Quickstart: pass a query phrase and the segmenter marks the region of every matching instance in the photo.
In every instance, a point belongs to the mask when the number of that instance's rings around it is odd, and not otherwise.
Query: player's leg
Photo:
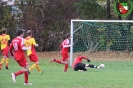
[[[2,59],[0,63],[0,71],[2,68],[2,63],[3,65],[6,60],[5,53],[5,49],[0,50],[2,51],[3,58]]]
[[[64,72],[67,72],[68,66],[68,60],[67,60],[65,65],[64,68]]]
[[[45,72],[42,70],[41,69],[39,65],[39,62],[38,61],[34,63],[36,63],[36,68],[37,70],[40,74],[41,75]]]
[[[27,60],[23,58],[22,60],[17,61],[20,66],[23,67],[22,70],[16,71],[18,72],[11,73],[12,79],[15,83],[16,82],[16,78],[19,74],[20,75],[24,73],[24,85],[32,85],[32,84],[28,82],[28,72],[29,70]]]
[[[44,71],[42,71],[39,65],[38,59],[37,55],[30,55],[29,57],[31,62],[35,62],[34,63],[29,69],[30,71],[34,69],[35,67],[37,69],[41,76],[41,73],[42,75]]]
[[[74,68],[74,71],[79,71],[81,68],[79,64],[80,63],[77,63]]]
[[[36,68],[36,63],[35,63],[29,67],[29,71],[34,70],[32,69]],[[34,55],[29,55],[29,58],[31,62],[35,62],[33,56]]]
[[[36,63],[34,63],[31,67],[30,65],[29,71],[34,70],[32,69],[36,68]]]
[[[0,63],[0,71],[2,69],[2,65],[5,61],[7,59],[3,58],[2,59]]]
[[[9,48],[6,48],[5,50],[5,54],[4,55],[6,59],[6,63],[5,68],[8,69],[9,63],[9,57],[8,59],[9,53]]]
[[[3,58],[1,62],[0,63],[0,70],[2,67],[2,65],[5,61],[6,63],[6,64],[5,68],[8,69],[9,60],[8,57],[8,48],[4,48],[6,49],[2,49]]]
[[[68,68],[68,54],[64,53],[62,53],[62,60],[60,60],[54,59],[50,61],[50,63],[55,62],[60,64],[64,64],[64,72],[66,72]]]
[[[28,71],[29,69],[27,64],[24,68],[24,85],[32,85],[32,83],[29,83],[28,80],[28,74],[29,76]]]
[[[64,72],[67,72],[68,66],[68,60],[64,61],[61,62],[64,64]]]
[[[23,74],[26,70],[24,68],[16,72],[12,73],[11,72],[12,79],[15,83],[16,81],[16,77],[19,75]],[[27,65],[24,63],[23,64],[23,60],[20,60],[18,61],[17,61],[20,66],[23,67]]]
[[[55,58],[51,60],[50,63],[55,62],[61,64],[62,64],[61,61],[62,60],[55,59]]]
[[[6,64],[5,68],[8,69],[9,62],[9,58],[6,58]]]
[[[86,64],[82,63],[77,63],[75,66],[78,71],[87,71]]]
[[[62,60],[55,59],[55,58],[50,61],[50,63],[55,62],[60,64],[64,64],[65,66],[66,62],[65,60],[66,58],[66,54],[62,53],[61,56],[62,56]],[[63,61],[63,59],[64,59],[64,60]]]
[[[53,62],[60,63],[58,64],[63,64],[64,66],[64,72],[66,72],[68,67],[68,60],[63,61],[55,59],[54,60]]]
[[[16,72],[12,73],[15,77],[15,78],[20,75],[26,72],[27,74],[28,72],[28,68],[27,70],[28,66],[26,66],[24,67],[20,70]],[[20,60],[19,63],[21,63]],[[22,67],[22,64],[21,65]]]
[[[64,65],[64,72],[67,72],[68,66],[68,54],[66,53],[64,54],[62,54],[62,62]]]
[[[95,68],[99,67],[98,66],[91,64],[85,64],[85,67]]]
[[[32,84],[28,82],[28,69],[27,68],[29,67],[24,67],[23,69],[18,71],[14,73],[11,73],[12,79],[15,83],[16,81],[16,77],[19,75],[24,74],[24,85],[32,85]]]

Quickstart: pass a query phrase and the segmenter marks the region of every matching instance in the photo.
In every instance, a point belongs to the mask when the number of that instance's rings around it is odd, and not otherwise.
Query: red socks
[[[28,83],[28,72],[24,72],[24,77],[25,83]]]
[[[55,58],[54,62],[62,64],[61,63],[61,61],[60,60],[56,60]]]
[[[23,74],[23,70],[21,70],[19,71],[14,73],[16,77],[17,76]]]
[[[64,72],[66,72],[68,68],[68,64],[65,64],[64,68]],[[62,60],[59,60],[55,59],[54,62],[61,64],[62,64],[61,61]]]
[[[19,71],[14,73],[16,77],[17,76],[20,75],[24,73],[24,79],[25,83],[28,83],[28,72],[25,72],[22,70]]]
[[[68,64],[65,64],[64,71],[65,72],[66,72],[68,68]]]

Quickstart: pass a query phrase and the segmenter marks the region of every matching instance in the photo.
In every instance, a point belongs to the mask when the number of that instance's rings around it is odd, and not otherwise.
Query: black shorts
[[[83,63],[77,63],[74,68],[75,71],[81,70],[86,71],[88,70],[85,68],[85,64]]]

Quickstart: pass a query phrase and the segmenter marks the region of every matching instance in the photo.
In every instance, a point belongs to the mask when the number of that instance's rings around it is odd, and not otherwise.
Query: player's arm
[[[8,42],[8,44],[9,46],[11,42],[10,37],[8,34],[8,40],[7,38]]]
[[[87,60],[87,62],[90,62],[90,59],[84,56],[80,56],[80,58]]]
[[[31,49],[31,46],[27,47],[24,45],[24,39],[22,39],[21,46],[22,51],[23,50],[27,50]]]
[[[65,48],[70,47],[73,45],[71,44],[70,45],[66,45],[62,46]]]
[[[27,47],[23,45],[21,46],[22,50],[27,50],[31,49],[31,47]]]
[[[63,45],[61,42],[60,47],[61,50],[63,46]]]
[[[36,42],[34,38],[33,38],[32,42],[33,40],[33,45],[36,47],[40,46],[36,43]]]
[[[64,43],[63,44],[63,48],[67,48],[72,46],[74,44],[70,44],[70,41],[68,40]]]

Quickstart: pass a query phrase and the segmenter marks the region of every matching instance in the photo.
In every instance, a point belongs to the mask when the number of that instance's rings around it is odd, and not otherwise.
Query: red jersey
[[[70,40],[69,39],[65,39],[60,46],[61,47],[62,47],[61,53],[68,53],[70,45]]]
[[[22,48],[24,45],[24,39],[20,37],[16,37],[16,39],[15,37],[10,45],[10,50],[11,54],[15,57],[16,60],[20,60],[25,59],[24,50],[23,52]],[[14,53],[12,53],[12,50],[14,50]]]
[[[82,56],[78,56],[74,61],[72,67],[73,69],[77,63],[82,63],[82,59],[87,59],[87,57]]]

